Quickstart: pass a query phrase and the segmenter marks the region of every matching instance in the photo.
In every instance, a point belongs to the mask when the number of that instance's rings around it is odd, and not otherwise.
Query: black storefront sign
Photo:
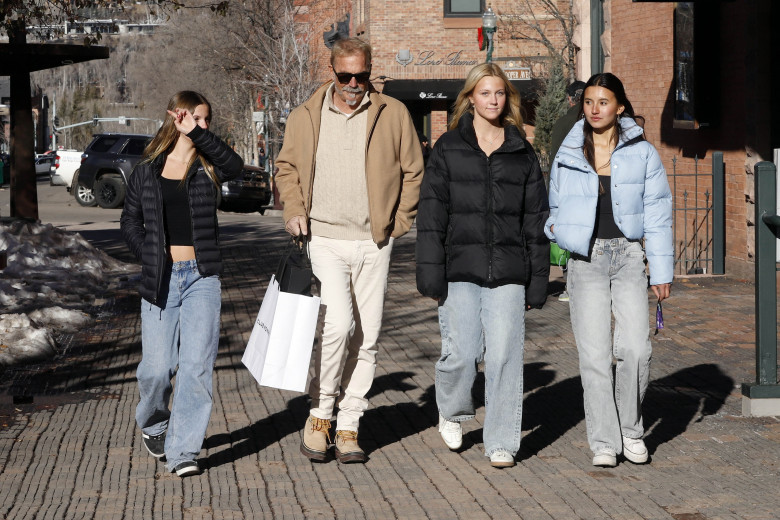
[[[421,79],[413,79],[409,80],[386,80],[382,93],[403,101],[410,101],[443,100],[454,101],[465,83],[465,79],[437,79],[433,80]],[[534,79],[529,80],[511,80],[512,85],[518,90],[524,102],[535,100],[541,87],[541,81]]]

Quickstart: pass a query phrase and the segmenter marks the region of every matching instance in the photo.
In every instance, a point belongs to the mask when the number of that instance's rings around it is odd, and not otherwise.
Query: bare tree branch
[[[570,81],[574,81],[576,77],[576,58],[577,48],[574,42],[574,32],[576,28],[577,22],[574,12],[574,0],[519,0],[517,8],[512,12],[500,12],[499,16],[502,23],[501,30],[508,38],[542,45],[553,59],[560,63]]]

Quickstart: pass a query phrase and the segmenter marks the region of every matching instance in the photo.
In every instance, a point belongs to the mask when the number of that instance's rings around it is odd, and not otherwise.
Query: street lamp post
[[[492,62],[493,45],[494,33],[496,32],[497,18],[490,6],[482,15],[482,20],[483,32],[488,41],[487,46],[486,62],[488,63]]]

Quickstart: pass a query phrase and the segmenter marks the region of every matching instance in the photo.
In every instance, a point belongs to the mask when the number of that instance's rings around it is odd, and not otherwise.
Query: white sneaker
[[[611,450],[604,450],[595,454],[592,461],[592,466],[607,467],[615,467],[617,463],[616,453]]]
[[[566,291],[563,291],[558,297],[558,301],[568,302],[570,300],[569,295]]]
[[[438,429],[443,440],[450,450],[458,450],[462,445],[462,426],[460,422],[448,421],[440,413],[439,418],[439,424]]]
[[[513,456],[506,450],[500,449],[491,454],[490,457],[491,466],[498,468],[502,468],[511,467],[515,465],[515,461]]]
[[[642,439],[634,439],[623,436],[622,438],[623,442],[623,454],[628,461],[637,464],[642,464],[648,462],[648,451],[645,444]]]

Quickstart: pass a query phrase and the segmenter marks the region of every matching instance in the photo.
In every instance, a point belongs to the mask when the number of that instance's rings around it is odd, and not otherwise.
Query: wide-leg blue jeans
[[[483,431],[484,448],[487,456],[500,449],[504,449],[515,455],[520,447],[522,420],[525,294],[525,286],[512,284],[488,289],[468,282],[449,282],[447,298],[439,307],[439,318],[442,340],[442,354],[436,365],[436,398],[439,411],[447,420],[459,422],[475,417],[475,408],[472,397],[472,388],[477,372],[477,364],[485,357],[485,402],[486,414]]]
[[[597,239],[589,261],[575,258],[570,261],[567,288],[570,298],[569,306],[572,326],[578,350],[583,391],[587,433],[590,449],[595,453],[607,450],[622,453],[622,436],[639,439],[644,433],[640,407],[648,385],[652,349],[649,337],[649,308],[644,253],[640,243],[620,238],[616,239]],[[615,320],[614,336],[610,333],[613,313]],[[613,380],[613,356],[616,361]]]
[[[162,281],[168,288],[167,300],[160,307],[142,299],[142,359],[137,370],[140,400],[136,410],[136,422],[147,435],[158,435],[167,430],[165,449],[168,469],[172,470],[182,462],[196,459],[202,447],[212,407],[212,374],[218,348],[220,325],[221,295],[221,283],[218,276],[202,277],[198,271],[196,260],[173,263],[170,273]],[[173,393],[173,402],[169,411],[169,400]],[[171,382],[175,374],[175,388]]]

